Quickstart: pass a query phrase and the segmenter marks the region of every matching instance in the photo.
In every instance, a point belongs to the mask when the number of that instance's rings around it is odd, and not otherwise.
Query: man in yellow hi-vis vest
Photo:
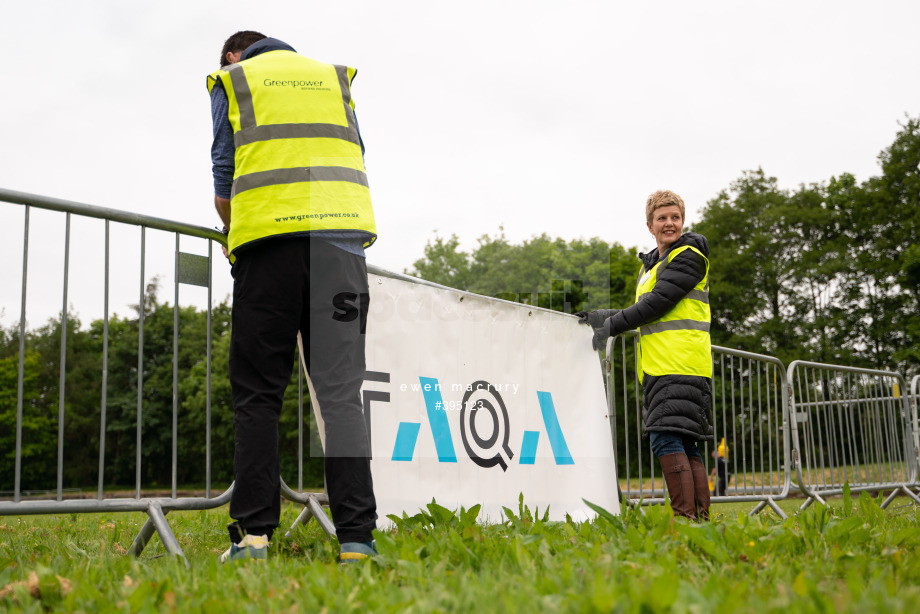
[[[650,437],[651,446],[661,465],[673,509],[676,514],[703,520],[709,519],[710,496],[707,474],[697,443],[712,437],[710,420],[712,363],[710,338],[709,277],[708,243],[702,235],[682,232],[685,216],[684,201],[671,191],[657,191],[646,202],[647,228],[656,240],[657,248],[640,256],[643,262],[638,281],[635,304],[623,310],[601,310],[578,313],[581,322],[596,328],[592,344],[597,351],[604,348],[607,338],[638,327],[637,372],[643,387],[643,429]]]
[[[713,450],[712,457],[714,460],[714,464],[710,474],[711,491],[717,496],[725,496],[728,482],[730,481],[731,473],[728,466],[728,448],[724,436],[716,450]]]
[[[235,429],[234,488],[230,508],[230,547],[220,559],[266,558],[269,541],[280,520],[279,420],[284,393],[291,376],[298,332],[302,335],[305,361],[314,392],[313,403],[321,408],[325,432],[325,475],[330,505],[343,561],[353,561],[377,554],[372,535],[377,518],[371,473],[369,439],[359,392],[365,376],[365,331],[369,294],[364,251],[377,237],[351,89],[355,69],[321,63],[296,53],[288,44],[252,31],[237,32],[224,43],[219,69],[208,77],[214,136],[212,155],[216,207],[228,234],[228,250],[234,280],[230,364]]]

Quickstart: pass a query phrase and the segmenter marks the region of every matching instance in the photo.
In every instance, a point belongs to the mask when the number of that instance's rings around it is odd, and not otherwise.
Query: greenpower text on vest
[[[323,87],[323,81],[297,80],[275,80],[266,78],[263,82],[264,85],[268,87]]]
[[[323,219],[327,217],[342,218],[359,218],[359,213],[318,213],[316,214],[298,214],[298,215],[275,218],[275,222],[296,221],[301,221],[305,219]]]

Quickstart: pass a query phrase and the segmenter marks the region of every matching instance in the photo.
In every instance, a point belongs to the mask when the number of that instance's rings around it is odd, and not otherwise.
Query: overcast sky
[[[744,171],[761,167],[788,189],[850,171],[861,181],[880,173],[875,156],[892,141],[904,117],[920,113],[920,3],[913,1],[630,2],[546,1],[220,1],[35,0],[3,3],[0,30],[7,51],[0,73],[5,86],[0,117],[0,187],[157,216],[209,227],[216,225],[210,169],[211,126],[205,76],[216,68],[223,40],[238,29],[254,29],[287,42],[306,56],[359,69],[353,90],[380,239],[368,252],[369,262],[397,272],[410,267],[435,235],[458,234],[465,249],[473,249],[479,236],[503,231],[515,243],[543,233],[566,239],[597,237],[642,249],[654,245],[644,226],[644,199],[655,189],[670,188],[684,196],[691,224],[704,204]],[[0,203],[0,230],[11,250],[22,243],[21,215]],[[4,272],[0,308],[19,314],[18,272]]]

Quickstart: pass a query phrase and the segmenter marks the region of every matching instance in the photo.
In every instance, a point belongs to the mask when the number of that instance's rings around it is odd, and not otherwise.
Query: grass
[[[335,564],[337,549],[312,522],[287,541],[281,529],[272,544],[268,562],[219,566],[215,558],[226,546],[226,508],[205,512],[177,512],[168,517],[191,565],[164,555],[156,536],[138,561],[123,555],[145,519],[142,514],[0,517],[0,610],[116,612],[285,612],[289,611],[440,612],[787,612],[920,612],[920,509],[901,500],[882,511],[876,499],[864,493],[796,512],[799,501],[780,502],[791,518],[784,521],[768,511],[747,517],[751,504],[720,504],[711,523],[695,525],[673,517],[669,506],[656,506],[614,517],[598,507],[598,519],[584,523],[546,521],[545,510],[530,510],[521,500],[514,510],[505,508],[505,523],[485,526],[477,522],[478,507],[454,512],[432,503],[415,515],[395,519],[395,528],[377,534],[379,558],[348,567]],[[282,527],[289,526],[300,509],[290,504],[283,508]]]

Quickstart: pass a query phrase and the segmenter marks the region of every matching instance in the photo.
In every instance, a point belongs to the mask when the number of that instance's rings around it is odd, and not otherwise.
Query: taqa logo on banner
[[[462,400],[445,402],[442,393],[442,385],[437,378],[419,377],[419,384],[401,384],[400,391],[416,391],[423,395],[427,412],[427,426],[433,437],[438,460],[443,463],[458,463],[454,437],[450,427],[449,412],[459,411],[460,438],[467,457],[482,468],[501,467],[504,472],[516,456],[510,445],[511,423],[508,410],[500,392],[501,387],[480,379],[465,386],[454,384],[449,389],[455,393],[463,392]],[[559,422],[551,393],[536,390],[546,434],[556,465],[575,464]],[[392,450],[391,461],[409,462],[413,460],[422,422],[400,421]],[[541,431],[525,429],[517,462],[523,465],[534,465]],[[370,417],[370,400],[389,402],[389,393],[365,390],[365,414]],[[389,382],[389,373],[369,372],[368,381]]]

